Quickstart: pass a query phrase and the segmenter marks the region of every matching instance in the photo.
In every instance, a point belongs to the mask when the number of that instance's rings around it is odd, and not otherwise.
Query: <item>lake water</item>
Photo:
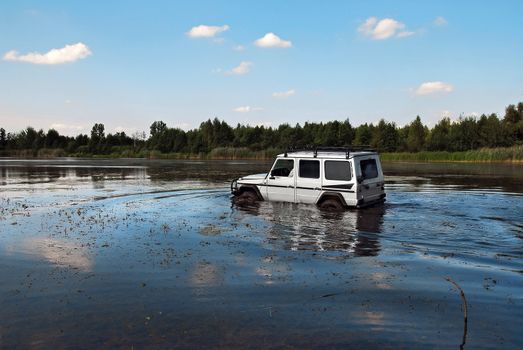
[[[46,160],[1,160],[0,170],[0,348],[195,348],[420,348],[460,348],[491,348],[520,349],[523,341],[523,165],[486,164],[431,164],[385,163],[387,202],[382,206],[339,213],[325,213],[313,206],[263,202],[251,207],[236,207],[231,201],[228,182],[237,176],[268,171],[270,163],[247,161]],[[468,321],[465,332],[463,301],[452,280],[463,289],[468,308]]]

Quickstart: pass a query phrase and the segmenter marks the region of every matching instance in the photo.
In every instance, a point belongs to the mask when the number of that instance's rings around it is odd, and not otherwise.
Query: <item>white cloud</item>
[[[233,50],[236,51],[244,51],[245,49],[246,48],[242,45],[237,45],[233,47]]]
[[[185,33],[191,38],[212,38],[219,34],[220,33],[224,32],[230,29],[229,25],[217,26],[200,25],[198,26],[192,27],[189,32]]]
[[[375,40],[381,40],[388,39],[394,37],[407,37],[415,34],[415,32],[405,30],[405,24],[394,19],[390,18],[386,18],[379,20],[375,17],[369,17],[365,22],[358,27],[358,32],[362,33],[363,35],[371,38]]]
[[[263,108],[257,107],[245,106],[241,106],[234,109],[233,110],[234,112],[243,113],[247,113],[252,112],[259,111],[263,110]]]
[[[138,133],[139,131],[138,129],[134,128],[125,127],[121,126],[117,126],[114,130],[115,133],[125,132],[127,136],[129,136]]]
[[[76,135],[81,132],[86,130],[85,126],[81,125],[77,125],[60,123],[54,123],[50,125],[50,129],[54,129],[57,131],[61,134],[66,135]]]
[[[433,22],[434,25],[439,26],[444,26],[448,24],[448,22],[444,17],[440,16],[437,16]]]
[[[435,81],[431,82],[425,82],[420,85],[414,92],[418,95],[427,95],[437,93],[449,93],[453,91],[454,87],[450,84],[439,81]]]
[[[448,110],[443,110],[440,114],[440,118],[451,118],[452,116],[452,112]]]
[[[291,96],[295,94],[295,90],[293,89],[290,90],[281,92],[276,92],[272,93],[272,96],[276,98],[286,98]]]
[[[398,33],[397,37],[401,38],[404,37],[408,37],[416,34],[416,32],[410,31],[403,31]]]
[[[258,122],[256,125],[256,126],[268,128],[273,126],[273,123],[269,121],[264,121],[266,122]]]
[[[4,54],[3,59],[7,61],[15,61],[26,62],[36,64],[49,64],[47,65],[68,63],[83,59],[91,55],[92,53],[88,47],[81,42],[67,46],[57,49],[53,49],[44,54],[36,52],[32,52],[21,56],[17,51],[13,50]]]
[[[230,71],[226,72],[227,75],[243,75],[248,74],[252,65],[252,62],[244,61],[242,61],[238,66],[234,68]]]
[[[175,128],[178,128],[183,130],[186,131],[190,130],[192,127],[193,126],[189,123],[185,122],[181,122],[174,125]]]
[[[271,31],[270,33],[266,33],[262,38],[258,39],[255,41],[255,45],[260,47],[267,48],[271,48],[275,47],[282,48],[288,48],[292,47],[292,42],[290,41],[284,40],[279,37],[273,33]]]

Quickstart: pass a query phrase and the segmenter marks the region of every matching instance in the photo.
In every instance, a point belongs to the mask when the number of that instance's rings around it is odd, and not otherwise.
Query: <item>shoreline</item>
[[[94,161],[101,160],[135,160],[158,161],[176,160],[199,161],[270,161],[274,160],[274,157],[267,157],[263,158],[255,157],[199,157],[195,156],[181,157],[116,157],[108,155],[104,156],[74,156],[52,157],[27,157],[5,156],[0,156],[0,161],[34,161],[57,160],[63,161],[68,160],[74,161],[77,160],[90,160]],[[470,160],[448,159],[400,159],[384,157],[385,154],[380,154],[381,160],[383,162],[402,163],[434,163],[479,164],[523,164],[523,159],[488,160]]]

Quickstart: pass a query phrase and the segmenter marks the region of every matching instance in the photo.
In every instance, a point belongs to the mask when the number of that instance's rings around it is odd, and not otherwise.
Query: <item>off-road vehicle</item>
[[[354,207],[361,208],[385,201],[384,178],[378,153],[369,147],[320,147],[313,149],[290,150],[278,155],[269,173],[244,176],[231,182],[231,191],[238,203],[264,200],[316,204],[321,208],[338,210],[348,207]]]

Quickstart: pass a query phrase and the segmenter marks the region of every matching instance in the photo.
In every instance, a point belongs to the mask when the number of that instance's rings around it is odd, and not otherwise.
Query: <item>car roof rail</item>
[[[377,152],[375,149],[368,145],[352,145],[350,146],[335,147],[323,146],[316,146],[297,148],[292,147],[288,149],[284,152],[284,157],[288,157],[288,153],[305,152],[314,152],[314,158],[316,158],[319,152],[344,152],[348,160],[350,153],[359,151],[362,152]]]

